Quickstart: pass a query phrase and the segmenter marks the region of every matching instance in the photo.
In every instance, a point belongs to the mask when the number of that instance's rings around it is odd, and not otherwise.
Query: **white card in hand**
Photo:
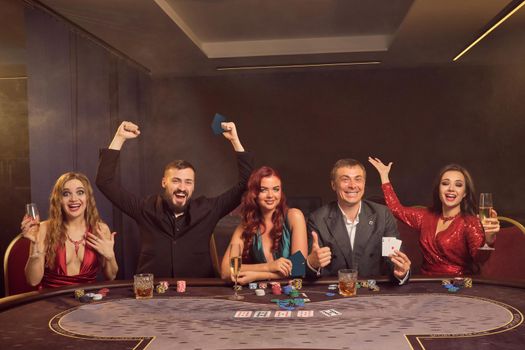
[[[398,239],[395,239],[394,245],[394,249],[398,251],[399,251],[401,247],[402,241]]]
[[[394,253],[395,243],[396,238],[394,237],[383,237],[382,240],[382,256],[385,257],[390,255]]]

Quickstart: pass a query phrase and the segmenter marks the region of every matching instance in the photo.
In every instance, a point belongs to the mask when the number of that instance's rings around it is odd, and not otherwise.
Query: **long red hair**
[[[269,233],[273,243],[271,251],[274,252],[278,249],[282,234],[285,218],[288,208],[286,202],[286,198],[282,189],[282,181],[280,176],[277,171],[267,166],[263,166],[253,171],[248,181],[247,189],[242,198],[241,207],[241,213],[243,229],[242,238],[244,242],[243,258],[248,258],[251,245],[254,237],[257,233],[257,231],[260,227],[263,234],[266,230],[263,216],[257,202],[257,198],[261,190],[261,182],[263,178],[273,176],[277,177],[281,182],[281,199],[272,215],[272,220],[273,226]]]

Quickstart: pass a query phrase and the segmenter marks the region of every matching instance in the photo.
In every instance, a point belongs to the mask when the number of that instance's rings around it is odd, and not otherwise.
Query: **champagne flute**
[[[234,290],[234,295],[229,297],[228,299],[233,300],[241,300],[245,297],[238,295],[237,285],[238,277],[242,264],[242,245],[238,243],[234,243],[229,246],[230,270],[232,276],[233,274],[235,283]]]
[[[492,193],[481,193],[480,195],[479,206],[479,217],[482,224],[486,219],[487,219],[491,218],[491,214],[493,207],[493,202]],[[477,249],[484,250],[493,250],[495,249],[490,247],[486,244],[482,247],[481,247]]]
[[[491,217],[491,211],[493,207],[492,193],[481,193],[480,195],[479,210],[479,215],[480,219],[482,222],[486,219]]]
[[[34,203],[28,203],[30,204],[26,204],[26,214],[33,219],[37,219],[37,217],[39,214],[39,212],[36,204]]]

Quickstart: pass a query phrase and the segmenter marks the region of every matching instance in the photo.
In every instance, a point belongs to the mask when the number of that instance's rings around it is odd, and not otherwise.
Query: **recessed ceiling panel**
[[[154,0],[166,13],[209,58],[265,56],[386,51],[393,36],[412,4],[412,0],[397,0],[389,1],[373,0],[369,1],[347,0],[242,0],[216,1],[196,0],[192,1],[178,0]]]

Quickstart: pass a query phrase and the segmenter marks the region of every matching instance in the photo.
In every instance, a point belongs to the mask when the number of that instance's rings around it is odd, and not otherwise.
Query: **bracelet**
[[[307,258],[306,261],[308,268],[316,273],[316,276],[319,277],[321,276],[321,267],[320,267],[317,269],[313,268],[310,264]]]

